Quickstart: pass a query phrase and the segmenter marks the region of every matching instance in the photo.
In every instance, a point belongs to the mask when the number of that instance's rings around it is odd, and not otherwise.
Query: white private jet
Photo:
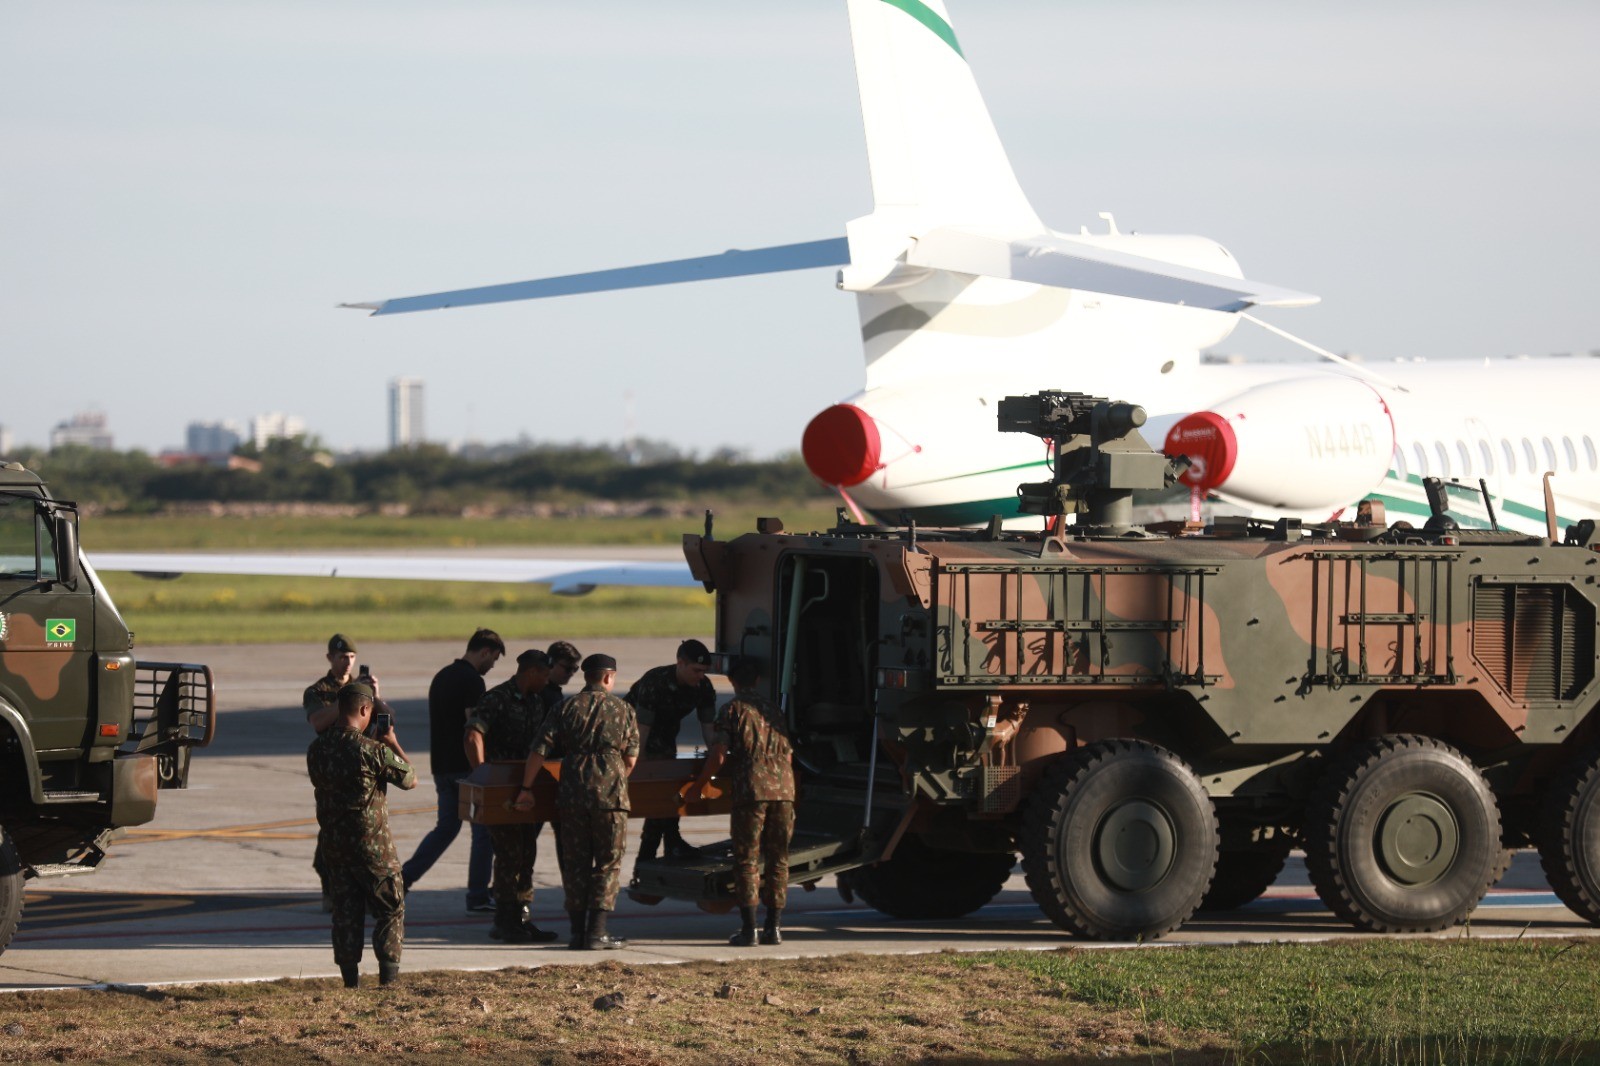
[[[802,452],[811,471],[856,507],[884,519],[946,526],[1017,517],[1016,485],[1047,478],[1039,441],[996,432],[996,402],[1004,395],[1056,388],[1134,401],[1151,413],[1143,433],[1169,453],[1190,456],[1190,489],[1249,512],[1328,519],[1364,497],[1383,501],[1389,519],[1420,519],[1429,513],[1420,481],[1427,475],[1486,485],[1500,524],[1537,533],[1547,528],[1542,476],[1552,470],[1557,523],[1600,512],[1600,456],[1584,403],[1600,386],[1600,362],[1552,359],[1479,364],[1354,366],[1308,343],[1325,364],[1206,365],[1199,353],[1229,335],[1242,317],[1282,334],[1249,314],[1251,308],[1307,306],[1317,297],[1247,280],[1229,252],[1206,237],[1124,234],[1107,215],[1106,233],[1056,233],[1040,221],[1020,188],[941,0],[847,0],[875,203],[873,213],[847,223],[845,237],[515,283],[348,305],[382,315],[823,267],[838,268],[837,287],[856,295],[867,368],[863,391],[817,414],[803,433]],[[179,556],[141,556],[116,569],[184,570]],[[1467,500],[1452,507],[1464,526],[1487,522],[1486,508]],[[606,577],[590,570],[574,589]]]

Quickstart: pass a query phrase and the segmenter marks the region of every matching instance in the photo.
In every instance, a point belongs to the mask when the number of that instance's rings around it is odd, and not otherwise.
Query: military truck
[[[0,952],[10,943],[21,918],[25,880],[91,871],[105,858],[107,844],[119,829],[152,820],[159,790],[186,786],[191,748],[211,742],[215,722],[212,674],[202,665],[135,661],[132,655],[132,636],[106,589],[78,550],[78,508],[71,502],[52,499],[42,479],[15,463],[0,462]]]
[[[1429,484],[1436,513],[1426,526],[1219,519],[1204,531],[1134,526],[1132,493],[1171,485],[1184,463],[1153,452],[1138,433],[1140,408],[1068,392],[1009,398],[999,406],[1001,429],[1035,433],[1051,443],[1055,480],[1019,488],[1021,507],[1047,519],[1047,531],[895,529],[841,522],[827,533],[790,534],[774,519],[733,540],[686,536],[689,565],[716,597],[717,653],[754,656],[768,664],[767,694],[785,709],[803,770],[790,877],[801,885],[835,873],[841,891],[895,917],[953,919],[983,906],[1002,888],[1019,854],[1030,892],[1049,918],[1071,933],[1107,941],[1160,937],[1205,908],[1241,906],[1271,886],[1292,846],[1302,846],[1315,889],[1334,912],[1365,931],[1433,931],[1464,920],[1507,867],[1511,848],[1535,843],[1556,893],[1583,918],[1600,925],[1600,768],[1595,719],[1600,557],[1594,521],[1576,522],[1562,538],[1458,527],[1441,485]],[[727,902],[732,888],[726,861],[716,853],[697,863],[644,862],[632,886],[635,895]]]

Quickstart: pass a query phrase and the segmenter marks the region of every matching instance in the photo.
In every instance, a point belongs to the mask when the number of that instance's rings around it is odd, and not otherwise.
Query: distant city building
[[[231,454],[243,439],[244,431],[238,424],[230,421],[216,422],[190,422],[186,428],[185,451],[190,454],[205,456],[222,456]]]
[[[0,426],[0,459],[9,456],[13,450],[14,440],[12,432],[10,429],[4,426]]]
[[[271,440],[303,436],[306,428],[304,420],[300,417],[281,413],[268,413],[255,416],[251,421],[250,430],[251,439],[258,450],[264,449]]]
[[[400,377],[389,382],[389,445],[391,449],[410,447],[422,444],[425,440],[423,412],[423,392],[424,382],[418,378]]]
[[[107,416],[102,412],[90,411],[76,413],[70,421],[57,424],[52,430],[50,436],[50,448],[54,450],[64,446],[77,445],[97,450],[114,450],[113,438],[107,427]]]

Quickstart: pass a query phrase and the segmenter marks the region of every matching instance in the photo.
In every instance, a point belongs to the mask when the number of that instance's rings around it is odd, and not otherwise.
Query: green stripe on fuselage
[[[884,0],[882,1],[907,13],[932,31],[964,59],[964,54],[950,25],[945,20],[919,0]]]

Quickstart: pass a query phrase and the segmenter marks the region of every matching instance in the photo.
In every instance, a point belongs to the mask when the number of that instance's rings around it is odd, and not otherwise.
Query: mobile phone
[[[374,715],[372,725],[374,735],[381,737],[389,732],[393,725],[393,714],[386,712],[380,712]]]
[[[359,671],[358,676],[365,677],[371,676],[370,669],[366,664],[361,664],[359,667]]]

